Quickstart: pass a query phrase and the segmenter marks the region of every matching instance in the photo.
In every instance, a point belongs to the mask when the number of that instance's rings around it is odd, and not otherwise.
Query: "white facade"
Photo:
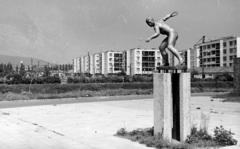
[[[83,67],[85,66],[84,62],[84,58],[83,55],[80,59],[80,73],[84,73],[85,68]]]
[[[81,71],[81,58],[79,57],[75,58],[73,60],[73,73],[80,73]]]
[[[204,67],[232,67],[233,63],[233,59],[236,57],[240,57],[240,38],[238,37],[234,37],[230,36],[232,37],[224,37],[219,39],[208,41],[207,42],[195,45],[195,47],[191,52],[193,58],[191,58],[191,68]]]
[[[93,54],[93,66],[92,64],[93,68],[93,74],[101,74],[102,72],[102,54],[100,53],[95,53],[97,54]]]
[[[93,55],[90,55],[89,58],[89,72],[90,74],[94,74],[94,59]]]
[[[141,49],[137,48],[135,49],[131,49],[126,52],[127,56],[126,65],[126,73],[127,75],[144,74],[152,74],[155,69],[156,71],[156,67],[160,66],[162,63],[162,57],[159,50],[157,49]]]
[[[117,51],[107,51],[102,53],[102,74],[106,75],[109,74],[114,74],[119,73],[124,69],[123,66],[123,53],[125,52]]]
[[[83,59],[83,72],[81,73],[90,73],[90,56],[84,56]]]

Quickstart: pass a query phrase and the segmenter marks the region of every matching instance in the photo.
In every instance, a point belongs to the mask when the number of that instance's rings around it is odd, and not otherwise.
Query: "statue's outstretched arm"
[[[160,32],[159,27],[154,27],[154,29],[155,33],[151,36],[148,38],[147,38],[146,42],[150,42],[152,39],[157,38],[160,34]]]
[[[165,21],[172,17],[173,17],[179,14],[178,13],[178,12],[175,11],[165,16],[162,20]]]

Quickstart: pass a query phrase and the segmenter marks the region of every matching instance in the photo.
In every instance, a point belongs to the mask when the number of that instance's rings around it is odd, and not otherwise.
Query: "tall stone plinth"
[[[234,66],[233,64],[234,69],[233,67],[234,75],[234,93],[235,93],[239,95],[240,95],[240,58],[235,58],[234,61]]]
[[[171,74],[169,73],[155,73],[154,76],[154,122],[154,134],[155,136],[159,135],[163,136],[164,139],[171,141],[172,137],[172,92],[171,87],[172,89],[171,78]]]
[[[190,107],[191,89],[191,82],[190,84],[191,77],[190,73],[181,73],[180,76],[180,111],[180,141],[182,141],[182,142],[186,140],[188,135],[190,134],[191,126],[190,121]]]
[[[154,76],[154,135],[160,135],[166,140],[170,141],[173,139],[180,141],[185,141],[186,137],[190,134],[190,106],[189,102],[190,98],[190,73],[155,73]]]

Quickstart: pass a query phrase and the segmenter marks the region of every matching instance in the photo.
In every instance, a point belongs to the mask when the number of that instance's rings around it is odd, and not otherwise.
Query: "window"
[[[234,40],[234,45],[236,45],[236,40]]]
[[[229,63],[229,66],[232,66],[232,63]]]
[[[225,63],[222,65],[225,67],[228,65]]]
[[[227,52],[227,50],[225,49],[223,49],[223,53],[226,54]]]
[[[223,58],[223,61],[227,61],[227,57],[225,55]]]
[[[216,49],[220,49],[220,44],[218,44],[220,43],[216,44]]]
[[[207,45],[207,48],[210,49],[212,47],[209,45]]]
[[[234,48],[230,48],[230,53],[234,53],[235,51],[235,49]]]
[[[202,49],[205,50],[206,48],[206,46],[202,46]]]
[[[109,56],[112,56],[112,53],[109,53]]]
[[[112,61],[112,58],[109,58],[109,61]]]
[[[229,59],[232,60],[233,60],[233,56],[230,56]]]
[[[212,44],[212,48],[215,48],[215,44]]]
[[[223,47],[226,47],[226,42],[224,42],[223,45]]]
[[[233,41],[230,41],[229,44],[231,47],[233,45]]]

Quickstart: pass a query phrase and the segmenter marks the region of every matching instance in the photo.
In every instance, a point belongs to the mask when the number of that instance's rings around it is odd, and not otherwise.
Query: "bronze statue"
[[[156,33],[146,39],[146,42],[150,42],[152,39],[157,38],[160,34],[168,36],[162,41],[162,42],[160,46],[159,45],[159,49],[162,55],[163,59],[164,66],[169,66],[168,53],[167,55],[166,48],[168,48],[171,53],[174,54],[179,61],[179,64],[182,65],[183,63],[183,58],[181,57],[179,52],[175,47],[176,42],[178,38],[178,34],[175,30],[165,23],[168,19],[177,15],[178,14],[177,12],[173,12],[173,13],[167,15],[163,18],[159,20],[155,21],[154,19],[150,17],[146,18],[146,22],[149,27],[153,27],[155,32]]]

